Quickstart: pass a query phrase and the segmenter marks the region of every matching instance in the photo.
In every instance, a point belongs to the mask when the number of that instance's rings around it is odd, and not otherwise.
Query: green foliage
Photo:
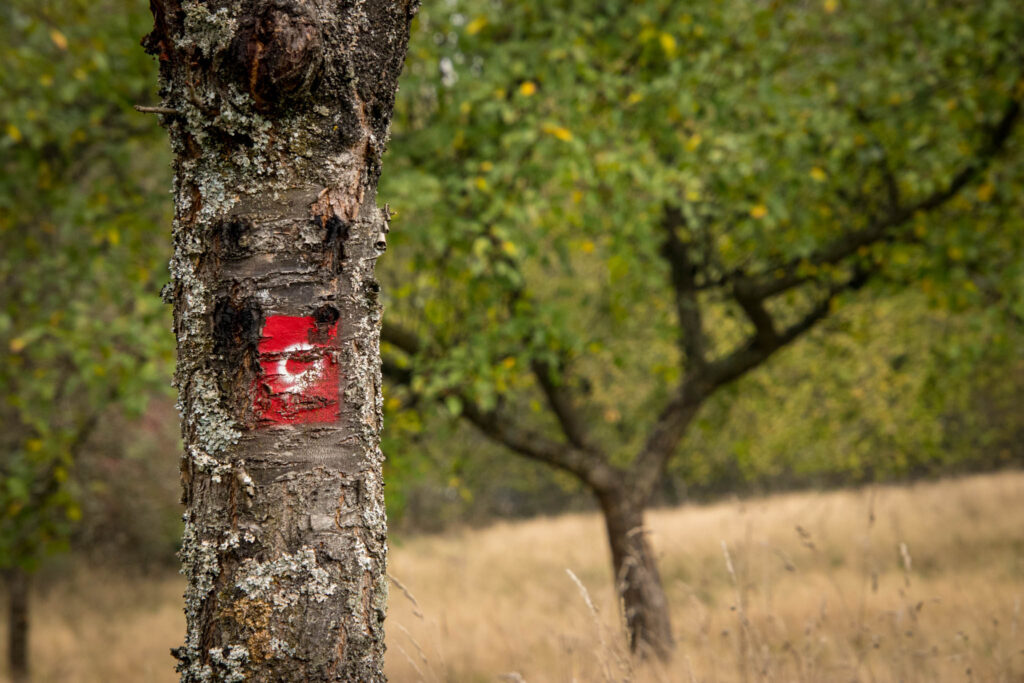
[[[385,356],[412,374],[410,387],[389,389],[386,445],[391,513],[431,514],[418,484],[432,482],[446,505],[493,511],[522,510],[511,502],[541,488],[547,501],[579,490],[570,478],[544,479],[533,464],[506,465],[491,446],[451,424],[472,399],[485,408],[503,402],[528,424],[553,431],[556,425],[530,371],[535,360],[566,364],[565,383],[579,395],[588,427],[620,463],[632,459],[681,370],[668,267],[659,253],[664,203],[680,204],[688,220],[684,237],[712,276],[740,267],[752,273],[810,253],[839,234],[861,228],[886,209],[894,186],[905,205],[940,188],[970,161],[1010,95],[1021,92],[1022,20],[1015,3],[902,2],[598,1],[505,2],[436,0],[422,9],[402,85],[380,195],[397,208],[389,255],[380,262],[388,316],[415,331],[426,345],[410,357],[385,344]],[[155,118],[131,111],[131,104],[155,104],[156,66],[137,45],[152,23],[145,3],[110,0],[12,0],[0,6],[0,252],[0,418],[0,565],[33,562],[65,542],[87,492],[76,489],[73,459],[102,411],[113,405],[138,413],[155,385],[164,383],[173,350],[168,317],[154,292],[166,278],[169,160]],[[951,201],[907,224],[911,239],[866,248],[859,258],[883,263],[882,275],[820,333],[706,405],[671,470],[698,492],[756,484],[903,476],[973,459],[1002,462],[1007,437],[1018,425],[1016,375],[1024,310],[1024,167],[1019,134],[1003,155]],[[710,292],[701,297],[713,358],[728,353],[751,327],[733,303]],[[781,319],[801,312],[805,291],[771,301]]]
[[[147,8],[139,3],[73,0],[47,2],[12,0],[0,8],[0,69],[5,74],[0,84],[0,283],[0,386],[4,387],[0,465],[0,567],[17,564],[32,568],[46,552],[62,547],[81,512],[70,474],[75,457],[105,409],[114,405],[131,412],[140,412],[153,386],[165,384],[172,351],[168,315],[157,295],[168,251],[162,226],[168,225],[167,159],[156,122],[132,110],[132,105],[153,98],[155,67],[137,45],[149,24]]]
[[[924,207],[889,239],[870,245],[844,263],[815,263],[809,258],[841,235],[866,230],[897,207],[912,207],[945,190],[963,170],[982,166],[990,134],[1011,100],[1023,95],[1024,19],[1015,2],[962,3],[937,0],[804,3],[703,0],[697,3],[557,0],[541,3],[460,1],[427,3],[419,17],[396,112],[381,194],[396,207],[392,255],[383,261],[388,316],[418,334],[423,347],[410,357],[385,344],[384,353],[413,373],[407,389],[393,389],[396,407],[412,396],[443,399],[454,416],[465,410],[455,393],[490,407],[501,401],[533,425],[550,429],[555,424],[530,373],[533,362],[567,363],[563,381],[583,397],[587,426],[620,463],[633,458],[682,369],[667,265],[660,253],[665,204],[680,206],[686,222],[680,237],[696,256],[707,284],[738,269],[754,275],[803,259],[801,275],[825,283],[842,280],[863,263],[881,266],[868,298],[882,303],[845,326],[862,326],[875,315],[891,321],[926,318],[924,301],[948,315],[974,311],[976,324],[957,323],[958,340],[1015,339],[1001,331],[1024,308],[1024,230],[1020,199],[1024,180],[1020,136],[952,199]],[[863,476],[862,452],[901,453],[918,449],[923,459],[940,450],[941,419],[951,405],[929,398],[946,376],[970,374],[972,360],[962,357],[953,373],[918,342],[925,329],[899,330],[898,352],[913,355],[912,380],[893,400],[901,406],[869,440],[847,447],[838,429],[875,404],[819,401],[813,430],[780,404],[780,395],[844,396],[854,385],[835,374],[822,389],[815,369],[832,362],[855,374],[880,358],[858,359],[856,334],[832,327],[843,340],[815,348],[788,383],[747,406],[773,413],[787,428],[762,454],[798,459]],[[730,298],[710,290],[700,296],[711,359],[726,356],[751,332],[751,325]],[[807,308],[810,292],[797,289],[768,302],[778,321],[794,320]],[[750,385],[720,395],[702,422],[728,432],[735,423],[718,418]],[[745,429],[732,443],[714,441],[741,462],[759,437]],[[912,282],[925,296],[884,301]],[[837,450],[826,456],[813,445],[824,438]],[[897,462],[881,469],[890,474],[913,469]]]

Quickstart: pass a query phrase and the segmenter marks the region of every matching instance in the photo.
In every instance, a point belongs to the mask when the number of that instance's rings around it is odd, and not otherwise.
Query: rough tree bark
[[[28,646],[29,616],[30,574],[17,566],[4,572],[8,596],[8,668],[12,683],[23,683],[29,680]]]
[[[185,644],[174,651],[182,681],[381,681],[386,583],[386,526],[381,482],[379,337],[380,309],[373,265],[384,248],[389,216],[375,205],[376,189],[396,90],[417,0],[150,0],[156,27],[142,42],[160,61],[162,106],[148,109],[162,115],[175,156],[172,282],[165,294],[173,304],[178,351],[176,378],[185,447],[182,469],[185,534],[180,555],[187,578]]]

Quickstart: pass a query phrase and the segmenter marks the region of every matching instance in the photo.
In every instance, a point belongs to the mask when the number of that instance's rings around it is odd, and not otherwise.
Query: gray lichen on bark
[[[180,555],[187,578],[185,644],[175,651],[183,681],[382,680],[383,620],[386,601],[386,532],[379,443],[382,414],[379,357],[380,304],[373,270],[388,222],[374,200],[392,108],[416,2],[296,0],[150,0],[156,26],[143,45],[160,60],[162,105],[175,159],[172,289],[179,362],[175,376],[185,444],[182,469],[185,533]],[[318,368],[336,367],[338,381],[325,396],[286,395],[287,411],[268,397],[266,326],[271,319],[309,321],[300,359]]]

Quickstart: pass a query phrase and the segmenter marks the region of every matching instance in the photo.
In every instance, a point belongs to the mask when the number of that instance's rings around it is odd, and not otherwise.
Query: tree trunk
[[[23,683],[29,680],[28,644],[30,577],[29,573],[17,566],[6,571],[6,578],[8,598],[8,656],[9,672],[12,683]]]
[[[186,644],[174,651],[182,681],[382,681],[383,623],[386,601],[386,528],[381,475],[380,308],[373,264],[384,248],[388,216],[376,206],[376,187],[414,6],[413,1],[364,0],[348,3],[292,0],[151,0],[156,26],[143,45],[161,61],[161,116],[175,153],[175,214],[170,289],[179,354],[176,376],[185,449],[182,464],[185,534],[180,554],[186,579]]]
[[[610,546],[616,587],[620,601],[631,650],[641,657],[654,655],[664,660],[670,659],[674,643],[668,602],[664,592],[653,551],[647,539],[643,519],[643,505],[635,502],[620,490],[599,493],[599,500],[603,513]]]

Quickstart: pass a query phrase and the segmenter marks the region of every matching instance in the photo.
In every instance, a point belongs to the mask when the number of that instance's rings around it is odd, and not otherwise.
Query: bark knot
[[[272,109],[279,103],[299,97],[314,88],[323,73],[323,40],[309,2],[287,2],[279,1],[272,4],[245,25],[239,33],[239,52],[249,94],[253,97],[257,110],[264,111]]]

